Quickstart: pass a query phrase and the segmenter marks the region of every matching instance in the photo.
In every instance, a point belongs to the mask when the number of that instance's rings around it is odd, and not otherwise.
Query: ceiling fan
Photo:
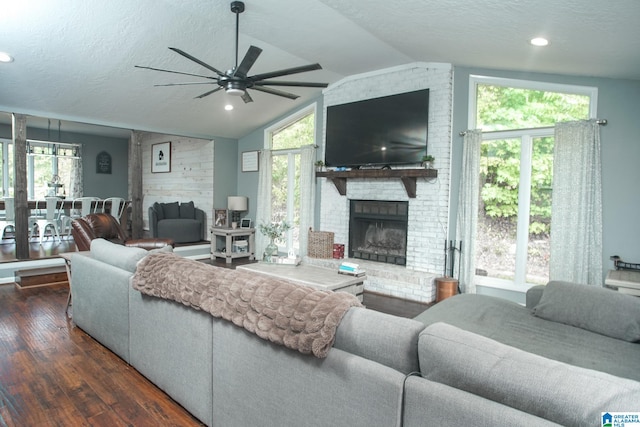
[[[251,45],[239,65],[238,62],[239,14],[246,10],[243,1],[232,1],[230,11],[236,14],[235,60],[235,66],[230,70],[223,72],[178,48],[168,47],[173,51],[194,62],[214,72],[217,76],[209,76],[137,65],[134,67],[158,71],[204,78],[214,81],[161,84],[153,85],[159,86],[195,85],[200,84],[217,84],[217,87],[198,96],[195,98],[202,98],[224,89],[227,94],[240,96],[246,104],[254,101],[246,90],[251,89],[295,100],[300,96],[287,92],[267,87],[268,86],[311,87],[326,88],[329,84],[323,83],[269,80],[274,78],[321,69],[322,67],[318,63],[248,76],[249,71],[263,50]]]

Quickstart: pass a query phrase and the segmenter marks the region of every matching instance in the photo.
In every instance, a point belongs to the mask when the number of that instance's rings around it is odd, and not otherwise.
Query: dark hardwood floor
[[[433,303],[429,304],[402,299],[371,292],[365,291],[363,295],[363,304],[369,309],[386,313],[401,317],[413,318],[428,309]]]
[[[61,240],[54,239],[50,237],[45,238],[41,245],[37,239],[31,239],[29,246],[30,252],[29,259],[34,260],[55,257],[60,253],[68,252],[72,252],[76,250],[75,243],[71,237],[67,238],[65,235]],[[0,263],[17,261],[15,251],[15,241],[11,238],[6,238],[0,241]]]
[[[108,426],[198,426],[202,424],[134,369],[74,325],[64,314],[68,289],[67,284],[30,289],[17,290],[13,284],[0,285],[0,426],[73,426],[77,425]]]

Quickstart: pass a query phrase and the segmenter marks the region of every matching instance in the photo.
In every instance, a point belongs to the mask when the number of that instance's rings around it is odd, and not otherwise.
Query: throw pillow
[[[157,220],[161,220],[164,219],[164,212],[162,207],[159,202],[155,202],[153,205],[153,208],[156,213],[156,216]]]
[[[195,209],[193,201],[189,201],[191,202],[181,203],[179,209],[179,218],[184,219],[195,219]]]
[[[619,293],[613,290],[605,288],[557,281],[547,283],[539,303],[531,310],[535,316],[552,321],[566,324],[614,338],[632,342],[640,342],[640,298]]]
[[[164,213],[164,219],[177,219],[180,217],[179,208],[179,204],[178,202],[175,202],[171,203],[163,203],[162,205]]]

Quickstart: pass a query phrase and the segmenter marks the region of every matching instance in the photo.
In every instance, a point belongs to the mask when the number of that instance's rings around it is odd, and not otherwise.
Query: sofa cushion
[[[98,238],[91,241],[91,245],[90,249],[92,258],[131,272],[135,272],[138,261],[145,257],[148,253],[146,250],[134,247],[128,247],[121,245],[112,243],[106,240]]]
[[[566,426],[597,425],[602,412],[618,412],[634,410],[640,400],[640,382],[625,379],[593,370],[577,367],[529,353],[444,323],[433,323],[420,334],[418,348],[421,373],[425,378],[463,390]]]
[[[161,220],[164,219],[164,213],[163,208],[161,204],[157,202],[156,201],[153,205],[153,208],[156,213],[156,216],[157,220]]]
[[[174,202],[170,203],[162,203],[163,211],[164,215],[164,219],[178,219],[180,216],[179,207],[179,203],[177,202]]]
[[[533,315],[552,321],[567,324],[607,336],[631,342],[640,342],[640,298],[619,293],[610,289],[593,286],[588,286],[565,282],[551,281],[545,288],[539,303],[532,309]]]
[[[184,219],[195,219],[195,207],[193,201],[189,201],[191,202],[184,202],[180,204],[179,209],[179,218]]]
[[[195,219],[165,219],[158,222],[157,232],[159,237],[172,239],[176,243],[199,242],[202,238],[202,223]]]

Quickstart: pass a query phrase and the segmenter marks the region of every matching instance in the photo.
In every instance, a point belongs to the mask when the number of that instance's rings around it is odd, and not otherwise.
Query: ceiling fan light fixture
[[[237,96],[243,96],[245,91],[243,89],[231,87],[231,88],[226,89],[226,93],[230,95]]]

